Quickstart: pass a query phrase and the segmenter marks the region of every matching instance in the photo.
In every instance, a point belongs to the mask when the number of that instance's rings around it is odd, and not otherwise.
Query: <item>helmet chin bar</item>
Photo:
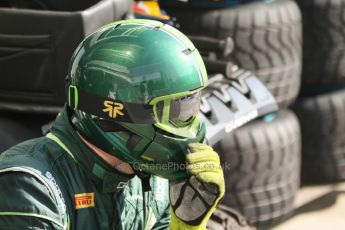
[[[114,131],[106,132],[102,130],[94,119],[90,119],[91,115],[79,110],[80,111],[75,111],[72,117],[75,116],[74,122],[72,121],[77,130],[79,130],[84,137],[93,144],[104,151],[130,164],[136,173],[151,174],[170,179],[176,179],[183,178],[187,176],[185,169],[186,163],[185,157],[188,143],[203,142],[205,135],[205,127],[201,122],[200,125],[199,132],[195,138],[188,138],[176,136],[158,128],[151,124],[146,124],[147,128],[142,128],[144,125],[119,122],[118,125],[122,126],[122,129],[115,132]],[[88,119],[88,128],[87,133],[84,132],[78,128],[78,119]],[[139,138],[134,142],[131,134],[128,138],[123,138],[120,133],[123,131],[130,133]],[[142,130],[146,129],[146,132],[149,127],[153,128],[149,133],[139,133],[135,130]],[[127,155],[119,155],[120,150],[122,152],[127,152]],[[118,140],[113,143],[112,138]],[[119,143],[124,143],[120,147]],[[116,123],[114,121],[109,122]]]
[[[144,171],[155,175],[159,175],[164,178],[171,179],[177,179],[184,178],[188,176],[186,172],[186,161],[185,157],[187,153],[187,147],[189,143],[200,143],[204,141],[205,137],[205,128],[204,124],[200,123],[200,127],[199,132],[195,138],[188,138],[169,136],[165,135],[168,133],[157,130],[154,139],[141,156],[138,160],[138,167]]]

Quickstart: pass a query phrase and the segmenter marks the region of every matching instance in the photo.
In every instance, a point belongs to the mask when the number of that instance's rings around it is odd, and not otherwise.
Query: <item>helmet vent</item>
[[[121,26],[121,23],[117,24],[116,24],[114,28],[117,28]]]
[[[157,31],[161,28],[158,26],[156,26],[152,28],[153,31]]]
[[[192,53],[194,51],[189,48],[182,51],[182,53],[186,55],[188,55]]]

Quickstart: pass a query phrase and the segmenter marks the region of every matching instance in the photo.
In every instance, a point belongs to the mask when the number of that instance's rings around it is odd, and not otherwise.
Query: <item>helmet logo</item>
[[[125,106],[121,103],[108,100],[105,100],[104,103],[105,108],[101,111],[106,112],[108,112],[109,117],[112,118],[116,118],[118,114],[119,115],[122,116],[125,114],[122,111],[124,107]]]

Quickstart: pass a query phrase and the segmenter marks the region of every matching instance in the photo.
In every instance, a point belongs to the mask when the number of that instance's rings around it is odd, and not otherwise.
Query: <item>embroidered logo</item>
[[[94,199],[94,193],[83,193],[81,194],[75,194],[74,198],[75,204],[75,209],[80,209],[84,208],[93,207],[95,206]]]
[[[122,111],[124,107],[125,106],[121,103],[108,100],[105,100],[104,103],[105,108],[101,111],[106,112],[108,112],[109,117],[112,118],[116,118],[118,114],[119,115],[122,116],[125,114]]]

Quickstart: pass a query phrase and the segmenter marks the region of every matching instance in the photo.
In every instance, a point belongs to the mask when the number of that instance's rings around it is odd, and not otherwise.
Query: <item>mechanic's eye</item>
[[[169,120],[173,122],[174,123],[180,124],[180,123],[184,124],[188,123],[193,120],[194,117],[198,114],[200,107],[200,92],[197,92],[197,93],[190,95],[171,101],[170,105],[170,109]]]

